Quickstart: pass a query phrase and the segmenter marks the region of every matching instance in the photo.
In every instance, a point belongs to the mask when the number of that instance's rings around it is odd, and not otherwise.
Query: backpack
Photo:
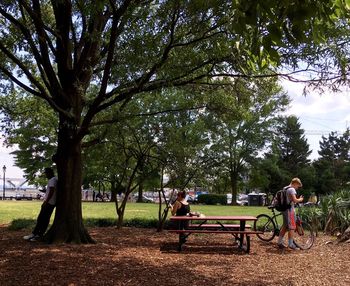
[[[276,210],[281,212],[285,211],[291,207],[291,205],[289,202],[288,204],[287,193],[288,186],[277,192],[273,199],[272,204]]]

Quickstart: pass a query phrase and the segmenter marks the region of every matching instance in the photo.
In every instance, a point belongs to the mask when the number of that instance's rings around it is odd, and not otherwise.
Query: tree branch
[[[33,21],[35,27],[38,34],[38,40],[41,54],[39,62],[37,56],[36,59],[38,65],[42,64],[46,75],[42,78],[47,78],[50,83],[50,85],[48,88],[53,96],[59,89],[60,91],[61,87],[51,63],[50,58],[48,46],[53,46],[50,40],[48,45],[47,43],[48,37],[44,29],[44,25],[41,19],[41,13],[40,2],[37,0],[33,0],[33,10],[22,0],[20,0],[21,3],[26,10]]]
[[[43,97],[41,93],[31,88],[25,84],[12,74],[9,70],[5,68],[1,65],[0,66],[0,70],[16,84],[29,93],[42,98],[46,99],[47,98]]]
[[[146,113],[142,113],[133,115],[127,115],[120,117],[108,120],[103,120],[91,123],[90,127],[94,127],[106,124],[113,124],[124,120],[129,118],[140,117],[154,116],[156,115],[169,113],[173,113],[185,111],[197,110],[202,109],[207,107],[207,105],[201,105],[203,106],[199,106],[190,108],[186,108],[170,109],[159,111]]]

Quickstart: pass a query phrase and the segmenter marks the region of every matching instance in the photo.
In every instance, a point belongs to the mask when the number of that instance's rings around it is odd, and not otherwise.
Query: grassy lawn
[[[10,224],[13,220],[20,219],[36,220],[42,201],[0,201],[0,224]],[[198,205],[191,205],[191,211],[194,211],[202,213],[206,215],[251,215],[256,216],[261,213],[265,213],[269,214],[270,212],[266,207],[246,206],[220,206]],[[109,219],[113,220],[117,218],[115,207],[115,203],[103,202],[82,202],[83,219]],[[125,219],[158,219],[158,211],[159,205],[150,203],[128,203],[125,212]]]

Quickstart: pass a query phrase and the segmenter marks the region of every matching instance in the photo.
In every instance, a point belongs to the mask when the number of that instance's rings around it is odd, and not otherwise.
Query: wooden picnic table
[[[258,233],[260,232],[250,229],[250,225],[247,225],[247,222],[252,221],[256,221],[257,218],[253,216],[171,216],[170,221],[174,222],[178,226],[174,229],[168,231],[179,235],[179,239],[178,250],[181,251],[183,244],[185,244],[189,236],[194,233],[228,234],[230,234],[234,236],[236,242],[238,242],[239,247],[249,253],[250,249],[250,235]],[[237,224],[232,223],[237,221]]]

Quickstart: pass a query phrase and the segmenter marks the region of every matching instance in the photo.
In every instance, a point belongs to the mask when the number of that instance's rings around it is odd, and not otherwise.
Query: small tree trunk
[[[142,203],[143,201],[143,182],[140,182],[138,189],[138,197],[137,202]]]
[[[165,222],[166,222],[169,211],[169,206],[170,202],[166,200],[166,199],[163,187],[159,190],[158,194],[159,200],[158,217],[158,221],[157,232],[161,232],[164,228]],[[165,203],[165,207],[163,211],[162,210],[162,197]]]
[[[122,201],[120,206],[118,205],[118,201],[115,202],[117,215],[117,228],[120,229],[122,228],[124,219],[124,215],[125,209],[129,194],[127,191]]]
[[[237,205],[236,196],[237,198],[237,173],[233,172],[230,172],[230,180],[231,186],[232,198],[231,205]]]
[[[109,182],[111,183],[111,195],[110,202],[116,202],[117,200],[117,193],[116,182],[114,181]]]

